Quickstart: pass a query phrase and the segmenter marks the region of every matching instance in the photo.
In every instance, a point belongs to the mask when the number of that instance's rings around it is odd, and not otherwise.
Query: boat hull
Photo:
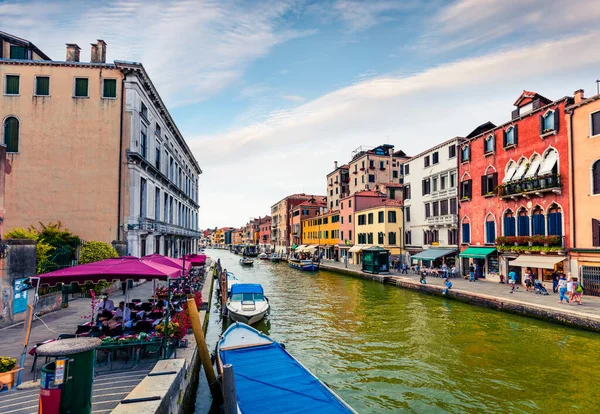
[[[296,261],[288,260],[288,265],[293,268],[299,270],[313,272],[317,270],[318,270],[319,266],[317,263],[312,262],[306,263],[301,262],[303,261]]]
[[[251,315],[247,315],[241,314],[231,310],[228,305],[228,315],[233,321],[238,322],[244,323],[248,325],[252,325],[262,320],[267,313],[268,309],[262,311],[258,313]]]

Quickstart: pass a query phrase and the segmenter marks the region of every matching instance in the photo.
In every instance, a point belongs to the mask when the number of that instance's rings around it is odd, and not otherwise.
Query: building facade
[[[573,189],[570,193],[571,199],[570,221],[571,247],[570,251],[571,263],[571,273],[582,280],[586,290],[586,294],[600,295],[600,94],[584,99],[584,90],[579,90],[574,93],[574,103],[566,109],[566,124],[569,130],[571,153],[571,168],[570,183]]]
[[[299,204],[309,199],[324,200],[325,196],[313,195],[309,195],[302,193],[288,196],[278,202],[271,207],[271,240],[272,250],[278,253],[287,254],[290,248],[293,244],[293,237],[291,233],[291,210]]]
[[[552,101],[534,92],[524,91],[514,104],[511,121],[468,136],[459,151],[459,215],[461,258],[461,267],[465,273],[470,264],[474,265],[478,276],[496,279],[500,273],[506,275],[513,269],[520,275],[530,269],[538,279],[548,281],[553,270],[567,270],[564,256],[559,254],[570,242],[568,229],[570,225],[569,208],[570,175],[567,128],[564,124],[565,107],[573,102],[567,97]]]
[[[326,210],[326,202],[322,200],[310,199],[299,204],[291,209],[291,227],[290,225],[292,238],[291,246],[305,244],[302,238],[302,221],[316,216]]]
[[[328,206],[329,210],[339,210],[339,203],[341,199],[349,195],[349,167],[345,164],[338,168],[338,162],[334,161],[334,170],[327,175],[327,185],[326,189]]]
[[[402,202],[395,200],[386,200],[382,201],[376,206],[356,211],[354,215],[355,228],[354,245],[349,251],[354,254],[354,263],[359,265],[362,261],[362,249],[372,246],[379,246],[389,251],[391,258],[399,258],[404,252],[401,236],[403,234],[402,223]]]
[[[372,149],[367,149],[363,147],[357,148],[353,153],[352,159],[348,165],[349,173],[349,196],[359,191],[370,190],[380,191],[379,185],[385,183],[391,183],[400,184],[400,165],[409,158],[403,151],[394,151],[394,145],[384,144]]]
[[[302,220],[302,244],[309,246],[313,246],[316,250],[316,254],[328,260],[339,260],[339,254],[340,220],[340,212],[337,210],[332,212],[326,211],[318,214],[314,217]]]
[[[420,253],[434,246],[445,247],[448,251],[446,259],[453,263],[457,255],[458,241],[458,146],[463,139],[456,137],[427,150],[405,162],[402,167],[404,182],[403,194],[404,206],[404,242],[407,250],[412,254]]]
[[[271,222],[271,216],[266,216],[259,219],[259,224],[258,243],[259,247],[265,251],[267,251],[270,247]]]

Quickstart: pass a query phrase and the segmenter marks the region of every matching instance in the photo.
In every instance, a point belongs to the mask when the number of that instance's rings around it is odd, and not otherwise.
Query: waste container
[[[71,338],[52,342],[41,346],[37,348],[37,354],[41,356],[58,357],[57,361],[45,365],[42,370],[40,398],[40,413],[65,414],[91,414],[92,398],[92,389],[94,373],[95,350],[103,342],[97,338]],[[54,396],[58,395],[60,403],[58,409],[46,411],[42,395],[49,398],[54,402]],[[53,391],[58,388],[44,387],[49,384],[56,386],[60,383],[59,394]]]
[[[39,414],[45,414],[58,413],[60,404],[62,388],[61,387],[61,380],[55,383],[56,375],[56,370],[57,362],[53,361],[42,366],[41,370],[40,383]],[[64,358],[58,365],[64,366]]]

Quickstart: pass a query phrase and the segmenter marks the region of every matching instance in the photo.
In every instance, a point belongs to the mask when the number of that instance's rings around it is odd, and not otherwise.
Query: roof
[[[409,162],[418,158],[426,154],[428,154],[440,148],[445,146],[450,143],[454,141],[459,141],[465,139],[462,137],[457,137],[459,136],[452,138],[445,141],[433,147],[431,147],[416,155],[412,157],[411,157],[406,161],[404,162]]]
[[[41,57],[46,60],[52,60],[36,46],[31,42],[27,40],[10,34],[5,32],[0,31],[0,38],[7,39],[8,41],[17,45],[25,46],[32,49],[35,53]]]
[[[327,204],[324,202],[320,201],[316,201],[312,202],[309,200],[307,200],[295,206],[294,207],[292,210],[296,209],[300,207],[304,207],[308,206],[309,207],[313,207],[317,208],[326,207]]]
[[[382,193],[376,191],[370,190],[365,190],[357,192],[356,193],[346,198],[354,197],[352,196],[369,197],[386,197],[386,195]]]
[[[527,99],[531,99],[532,100],[536,98],[538,98],[542,101],[543,101],[547,104],[552,102],[551,100],[535,92],[531,91],[523,90],[522,94],[518,97],[514,104],[515,106],[519,106],[523,100]]]
[[[580,107],[591,103],[596,101],[600,99],[600,94],[598,94],[585,99],[575,104],[566,107],[566,110],[571,111]]]
[[[385,207],[398,208],[403,206],[402,202],[398,200],[394,200],[386,199],[381,201],[376,205],[372,206],[359,210],[354,211],[357,212],[361,212],[369,210],[373,210]]]
[[[466,138],[471,138],[476,136],[482,133],[490,130],[495,128],[497,126],[490,121],[488,121],[484,123],[475,128],[472,132],[468,134]]]

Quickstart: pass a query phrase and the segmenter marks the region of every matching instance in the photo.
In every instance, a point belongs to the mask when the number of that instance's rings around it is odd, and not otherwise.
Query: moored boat
[[[268,300],[264,295],[263,287],[259,284],[245,284],[237,283],[232,289],[226,304],[229,316],[233,321],[245,323],[251,325],[260,321],[268,311],[270,307]]]
[[[310,260],[304,260],[292,258],[291,257],[288,261],[289,266],[295,269],[306,271],[314,271],[318,270],[319,266],[319,264]]]
[[[242,413],[271,412],[300,413],[354,413],[356,412],[322,381],[313,374],[289,353],[285,349],[282,345],[248,325],[235,322],[222,335],[217,346],[217,366],[220,374],[223,374],[223,365],[232,364],[235,380],[238,411]]]
[[[281,257],[278,253],[273,253],[269,258],[270,261],[275,263],[280,262],[282,258]]]
[[[253,266],[254,262],[254,260],[244,257],[241,259],[240,260],[240,264],[243,266]]]
[[[258,255],[258,258],[261,260],[269,260],[269,256],[265,253],[262,253]]]

